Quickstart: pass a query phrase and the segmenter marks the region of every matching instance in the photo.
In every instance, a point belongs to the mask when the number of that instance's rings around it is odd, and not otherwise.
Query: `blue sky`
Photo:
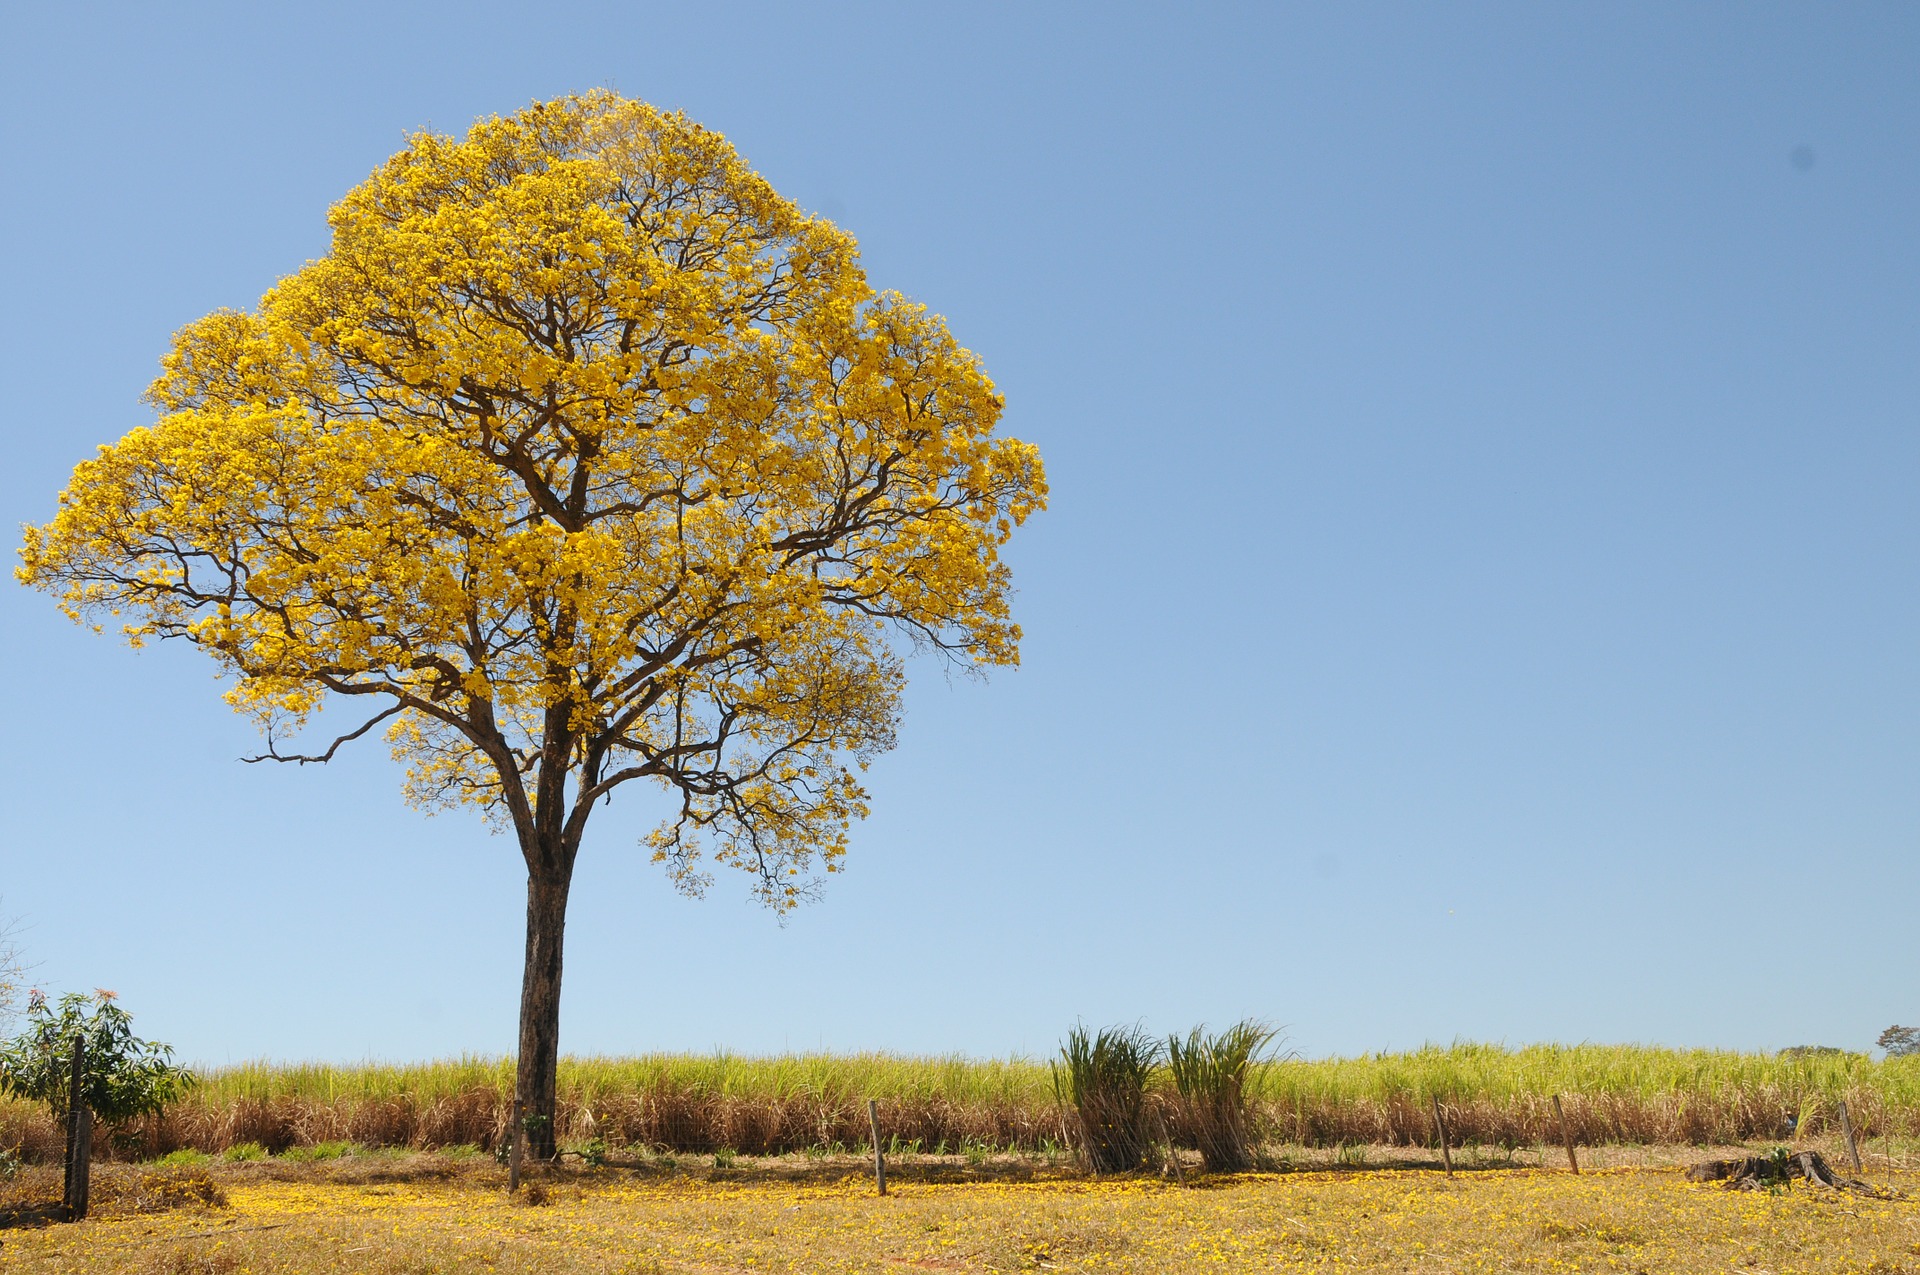
[[[573,894],[562,1032],[569,1051],[853,1049],[1044,1053],[1076,1018],[1174,1028],[1262,1015],[1311,1055],[1470,1038],[1867,1047],[1884,1025],[1920,1018],[1920,661],[1920,235],[1920,11],[1910,6],[668,6],[15,6],[0,57],[2,522],[43,521],[74,462],[149,418],[138,399],[173,329],[218,306],[242,306],[325,247],[324,210],[420,126],[449,131],[539,98],[606,85],[720,129],[780,191],[856,234],[871,276],[944,312],[1008,397],[1007,429],[1042,447],[1055,499],[1013,545],[1026,663],[982,687],[918,667],[898,748],[871,772],[875,808],[826,898],[781,926],[725,881],[703,902],[679,898],[634,845],[658,811],[642,796],[597,815]],[[257,741],[191,650],[126,651],[12,584],[0,590],[0,891],[50,986],[118,989],[141,1027],[194,1059],[420,1057],[509,1048],[518,996],[522,889],[514,848],[466,817],[411,812],[378,745],[321,771],[242,766]]]

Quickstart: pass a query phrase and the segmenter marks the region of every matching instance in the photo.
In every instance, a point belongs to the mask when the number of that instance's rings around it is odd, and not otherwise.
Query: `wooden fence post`
[[[1565,1147],[1567,1152],[1572,1173],[1578,1176],[1579,1170],[1572,1134],[1564,1113],[1560,1095],[1556,1094],[1552,1098]]]
[[[516,1095],[511,1106],[511,1122],[508,1134],[509,1140],[509,1193],[516,1192],[519,1186],[522,1168],[523,1146],[524,1101]]]
[[[879,1196],[885,1196],[887,1192],[886,1185],[884,1151],[877,1111],[877,1100],[869,1099],[868,1104],[874,1156],[874,1163],[877,1189]]]
[[[84,1080],[85,1052],[83,1039],[76,1035],[71,1052],[66,1139],[66,1160],[63,1196],[63,1210],[67,1221],[79,1221],[87,1215],[89,1202],[92,1114],[87,1105]]]
[[[1449,1136],[1442,1109],[1436,1094],[1431,1096],[1434,1119],[1446,1174],[1450,1178],[1453,1173],[1449,1145]]]
[[[1840,1100],[1837,1105],[1841,1124],[1855,1177],[1863,1177],[1864,1173],[1846,1100]]]

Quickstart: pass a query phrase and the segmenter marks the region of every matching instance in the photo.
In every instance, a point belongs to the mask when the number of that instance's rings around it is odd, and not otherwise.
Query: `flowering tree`
[[[518,1076],[537,1153],[551,1154],[563,929],[570,878],[591,811],[624,783],[648,779],[671,794],[672,812],[648,843],[682,889],[701,890],[711,863],[746,869],[766,904],[789,909],[837,864],[866,798],[855,771],[895,739],[903,639],[979,670],[1018,661],[1001,546],[1047,491],[1034,447],[993,434],[1003,404],[977,362],[926,309],[868,287],[852,238],[781,199],[718,135],[645,105],[598,92],[478,123],[462,140],[422,133],[331,210],[332,250],[274,287],[252,313],[218,312],[180,331],[149,396],[162,416],[78,466],[52,523],[27,531],[20,576],[83,621],[118,616],[129,641],[182,638],[210,654],[232,678],[228,699],[266,730],[268,760],[314,763],[383,726],[417,804],[474,803],[515,837],[529,876]],[[322,748],[288,752],[286,742],[320,707],[369,706]]]

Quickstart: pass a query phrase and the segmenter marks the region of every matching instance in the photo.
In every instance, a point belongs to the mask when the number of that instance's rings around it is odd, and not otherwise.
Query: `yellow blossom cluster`
[[[462,139],[423,132],[330,210],[331,250],[269,290],[253,312],[216,312],[180,331],[149,396],[162,416],[78,466],[51,524],[28,529],[20,575],[82,619],[118,617],[131,641],[181,636],[210,653],[233,678],[230,700],[282,737],[327,702],[370,703],[365,729],[384,722],[418,803],[477,802],[517,832],[535,873],[564,876],[588,811],[622,781],[648,777],[674,792],[679,810],[651,843],[686,885],[698,888],[700,851],[754,871],[770,904],[789,905],[810,862],[832,867],[865,800],[853,763],[891,745],[901,685],[898,634],[984,667],[1018,660],[1001,545],[1047,494],[1036,449],[994,434],[1003,403],[979,363],[926,308],[869,286],[851,236],[783,199],[720,136],[676,115],[600,91],[480,122]]]
[[[1455,1176],[1405,1170],[1244,1175],[1185,1187],[1144,1179],[896,1184],[884,1199],[861,1177],[820,1184],[633,1177],[610,1172],[545,1181],[530,1204],[477,1179],[351,1184],[257,1180],[228,1186],[231,1208],[111,1220],[8,1237],[6,1252],[20,1271],[218,1270],[255,1275],[284,1271],[673,1272],[1111,1271],[1158,1275],[1198,1272],[1408,1271],[1490,1272],[1893,1271],[1913,1269],[1917,1240],[1911,1202],[1846,1196],[1802,1185],[1771,1194],[1687,1183],[1676,1169],[1620,1169],[1582,1175],[1493,1169]]]

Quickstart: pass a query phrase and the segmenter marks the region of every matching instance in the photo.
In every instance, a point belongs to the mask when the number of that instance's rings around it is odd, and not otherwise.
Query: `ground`
[[[40,1223],[31,1204],[59,1193],[55,1170],[25,1170],[10,1187],[12,1213],[1,1213],[0,1268],[8,1272],[127,1272],[142,1275],[233,1275],[274,1272],[422,1275],[437,1272],[645,1275],[764,1272],[1051,1271],[1164,1272],[1369,1271],[1442,1272],[1920,1272],[1919,1175],[1901,1167],[1868,1174],[1895,1197],[1878,1199],[1800,1184],[1777,1191],[1735,1191],[1686,1181],[1673,1156],[1596,1156],[1578,1177],[1558,1167],[1464,1166],[1450,1178],[1420,1163],[1368,1167],[1321,1162],[1283,1171],[1174,1183],[1152,1178],[1089,1180],[1047,1163],[899,1165],[883,1199],[856,1160],[714,1165],[711,1159],[552,1173],[510,1200],[493,1165],[428,1157],[353,1157],[323,1165],[109,1166],[99,1174],[100,1215],[75,1225]]]

